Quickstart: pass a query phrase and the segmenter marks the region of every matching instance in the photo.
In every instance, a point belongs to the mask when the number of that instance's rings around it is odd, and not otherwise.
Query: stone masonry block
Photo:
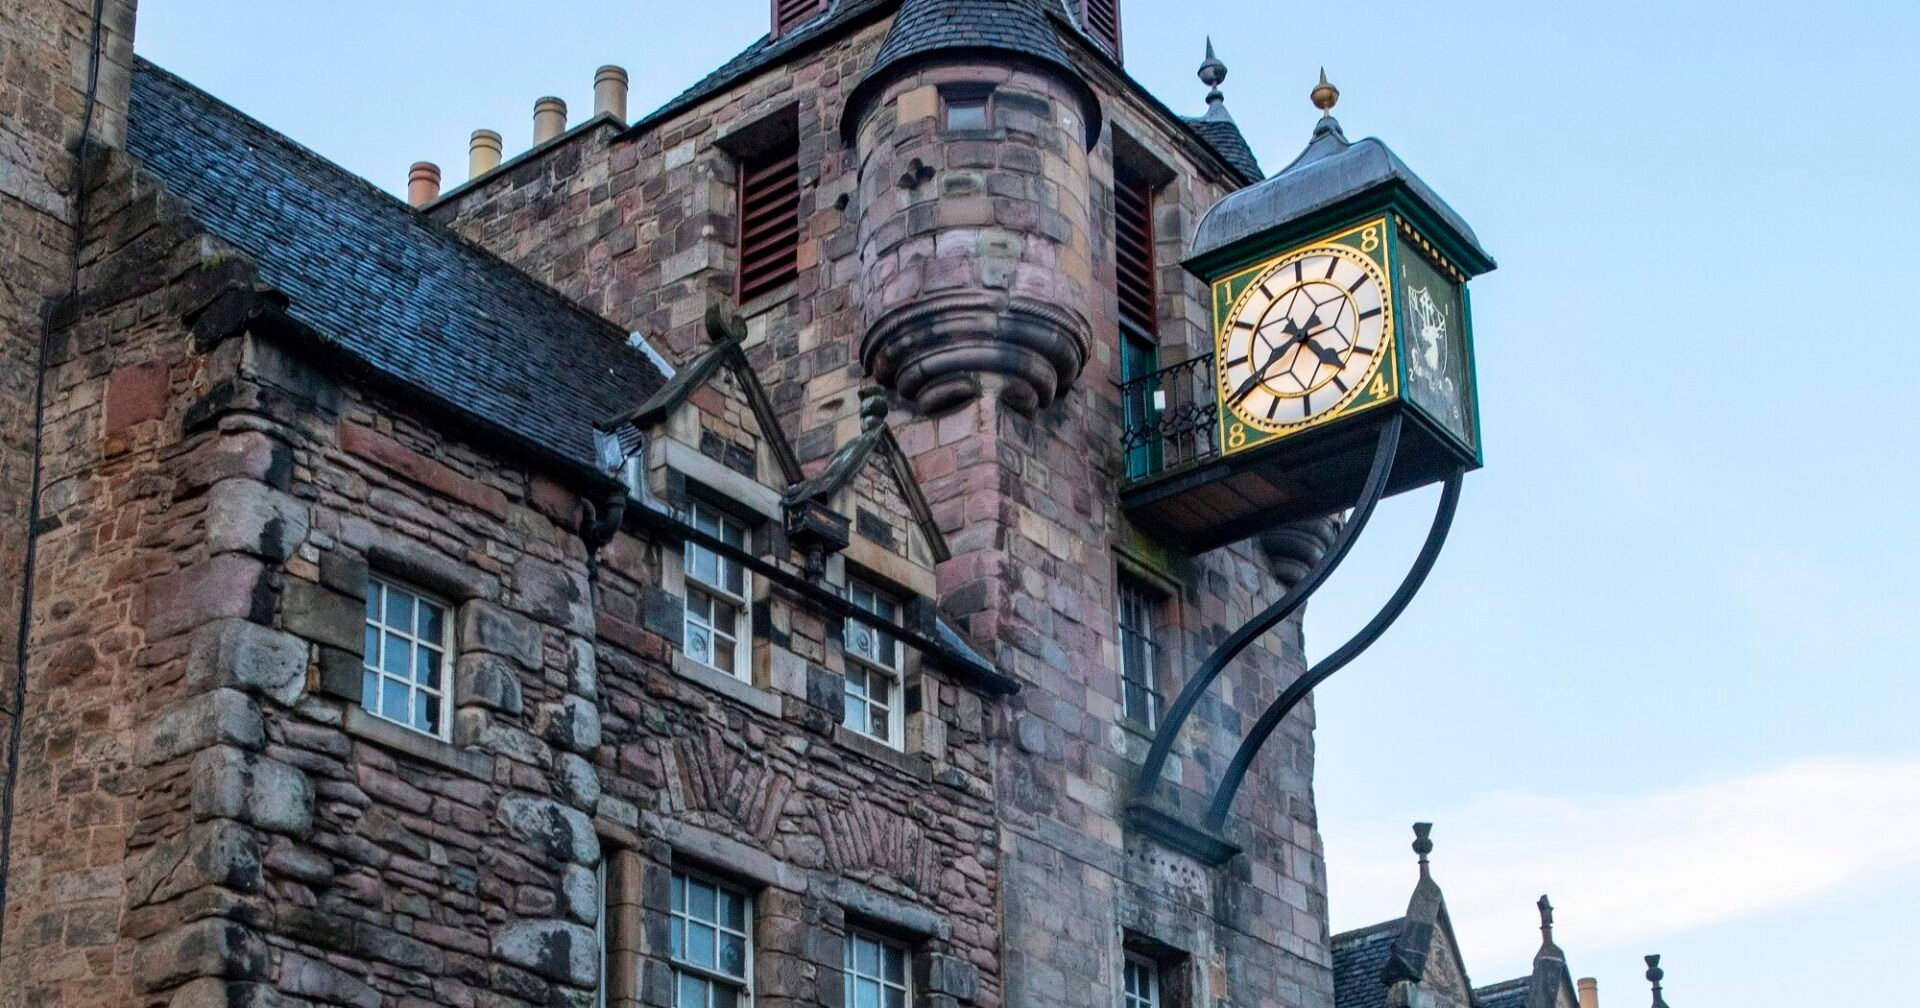
[[[253,480],[229,479],[215,484],[209,494],[205,519],[210,552],[216,553],[235,552],[249,554],[277,562],[286,560],[306,537],[309,522],[307,505],[293,496]]]
[[[265,744],[264,727],[259,707],[243,693],[230,689],[217,689],[194,697],[142,725],[135,757],[142,765],[153,766],[220,743],[256,751]]]
[[[311,581],[288,579],[284,590],[281,611],[281,624],[285,630],[321,644],[357,653],[363,646],[363,632],[365,624],[365,600],[351,598]]]
[[[311,829],[315,795],[311,784],[302,772],[289,765],[228,746],[219,746],[202,751],[193,764],[191,800],[194,817],[202,821],[219,818],[239,819],[264,829],[303,838]]]
[[[234,554],[225,554],[147,581],[141,591],[140,616],[150,642],[162,639],[219,618],[237,618],[266,623],[272,611],[273,593],[264,567],[255,559]]]
[[[579,924],[593,926],[599,919],[601,896],[596,871],[579,865],[569,865],[562,871],[561,904],[568,918]]]
[[[267,984],[205,977],[191,981],[174,991],[167,1003],[167,1008],[298,1008],[299,1003],[288,998]]]
[[[186,681],[188,692],[197,693],[228,686],[265,696],[287,706],[297,702],[304,690],[309,654],[307,642],[295,636],[240,619],[221,619],[200,627],[193,635],[187,662]]]
[[[591,987],[597,981],[599,956],[594,932],[587,927],[556,920],[528,920],[514,922],[499,929],[493,939],[493,954],[509,963],[532,971],[551,980],[579,987]]]
[[[380,1008],[382,1000],[378,992],[357,978],[328,963],[289,952],[282,958],[279,986],[288,993],[316,999],[332,1004],[350,1005],[354,1008]]]
[[[559,753],[556,762],[556,772],[561,796],[577,808],[591,812],[597,808],[601,795],[601,790],[597,772],[592,763],[581,756],[573,753]]]
[[[600,846],[591,821],[584,813],[548,799],[521,795],[511,795],[500,801],[499,816],[514,836],[531,845],[551,863],[593,865],[600,859]]]
[[[541,709],[542,737],[551,744],[561,749],[580,754],[590,754],[600,745],[601,729],[598,709],[593,702],[581,697],[568,694],[555,703],[543,705]]]
[[[221,919],[202,919],[167,930],[142,944],[136,952],[135,971],[142,988],[151,991],[164,990],[198,977],[215,977],[235,979],[256,979],[265,976],[268,963],[267,949],[259,935],[250,928],[235,922]]]
[[[220,819],[195,825],[184,833],[160,841],[142,855],[128,883],[128,904],[131,908],[164,903],[203,886],[216,886],[244,893],[256,892],[263,886],[263,863],[258,834],[250,827],[229,819]]]
[[[513,660],[526,669],[539,669],[541,662],[540,630],[531,620],[491,602],[476,600],[461,606],[459,617],[459,639],[464,649],[499,655]]]
[[[523,703],[519,669],[514,663],[497,655],[483,652],[467,652],[457,659],[455,673],[455,699],[461,705],[476,705],[516,716],[522,713]]]

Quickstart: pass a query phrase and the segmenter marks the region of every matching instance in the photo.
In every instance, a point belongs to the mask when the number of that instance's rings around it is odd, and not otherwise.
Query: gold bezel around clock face
[[[1217,377],[1221,401],[1233,417],[1253,428],[1276,434],[1307,427],[1336,415],[1377,377],[1388,350],[1392,318],[1387,277],[1369,256],[1345,245],[1329,242],[1300,248],[1276,260],[1245,288],[1228,316],[1219,338]]]

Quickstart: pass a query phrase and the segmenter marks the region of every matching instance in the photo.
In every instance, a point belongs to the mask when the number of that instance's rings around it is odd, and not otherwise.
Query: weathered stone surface
[[[206,519],[209,551],[214,553],[235,552],[250,554],[272,561],[284,561],[306,537],[308,529],[308,509],[306,504],[293,496],[253,480],[231,479],[216,483],[209,492]]]
[[[531,557],[522,557],[514,565],[514,583],[527,609],[534,617],[550,624],[581,634],[591,634],[593,630],[591,607],[587,603],[588,589],[583,576],[554,564]]]
[[[593,701],[567,693],[558,702],[542,705],[541,711],[542,735],[553,746],[576,753],[590,753],[600,745],[601,729],[599,712]]]
[[[979,984],[979,971],[973,964],[943,953],[932,953],[924,957],[925,975],[921,980],[924,990],[931,994],[950,996],[961,1002],[971,1002],[978,996]]]
[[[283,763],[226,746],[204,750],[194,761],[192,779],[192,807],[196,819],[230,818],[243,820],[267,830],[299,837],[311,831],[314,803],[313,787],[302,772]]]
[[[194,696],[182,705],[171,709],[142,727],[137,757],[144,765],[155,765],[220,743],[258,751],[265,743],[264,725],[259,708],[248,696],[236,690],[223,688]]]
[[[584,988],[593,986],[598,976],[597,949],[593,931],[580,925],[551,920],[516,921],[498,930],[493,940],[493,952],[502,959],[554,981]]]
[[[222,619],[200,627],[194,634],[187,661],[186,680],[189,692],[199,692],[228,686],[268,697],[284,705],[293,705],[304,692],[310,650],[306,640],[244,620]]]
[[[570,919],[580,924],[591,926],[598,920],[602,900],[596,873],[593,869],[578,865],[570,865],[563,868],[560,893],[562,909]]]
[[[335,1004],[348,1005],[354,1008],[381,1008],[382,1000],[379,992],[360,980],[328,963],[292,953],[282,955],[279,985],[286,992]]]
[[[509,660],[487,652],[472,651],[459,656],[455,669],[456,703],[463,705],[475,705],[517,716],[522,713],[522,692],[519,667]]]
[[[223,554],[149,581],[142,586],[140,617],[150,640],[159,640],[219,618],[241,618],[265,624],[272,613],[273,594],[263,566],[255,559],[235,554]]]
[[[168,930],[142,944],[136,956],[136,972],[142,986],[149,991],[163,990],[196,977],[219,977],[235,979],[256,979],[265,976],[268,963],[267,949],[255,930],[238,923],[216,919],[202,919]]]
[[[556,772],[560,795],[575,807],[590,812],[597,807],[601,794],[598,772],[593,765],[581,756],[573,753],[559,753],[556,759]]]
[[[355,653],[364,648],[365,601],[341,594],[312,581],[289,579],[284,587],[281,608],[281,624],[285,630],[320,644]]]
[[[599,687],[596,651],[590,638],[581,637],[569,642],[569,691],[591,699],[599,699]]]
[[[512,659],[524,668],[539,669],[541,658],[540,633],[536,625],[525,617],[492,602],[477,599],[460,608],[459,638],[463,647]]]
[[[257,832],[233,820],[221,819],[195,825],[183,834],[164,839],[144,853],[127,884],[130,905],[137,906],[162,903],[209,884],[245,893],[257,892],[263,885],[262,863]]]
[[[548,799],[512,794],[500,802],[499,817],[515,837],[532,845],[533,849],[549,861],[558,864],[592,865],[599,861],[600,846],[591,822],[584,813]]]

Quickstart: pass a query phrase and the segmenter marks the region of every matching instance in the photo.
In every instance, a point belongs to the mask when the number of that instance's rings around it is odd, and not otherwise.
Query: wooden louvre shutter
[[[810,19],[826,5],[827,0],[773,0],[773,34],[777,36]]]
[[[1157,331],[1157,302],[1154,260],[1153,195],[1150,185],[1132,173],[1118,172],[1115,179],[1115,257],[1116,283],[1120,315],[1124,323],[1141,334],[1150,335]]]
[[[1119,0],[1082,0],[1082,25],[1085,30],[1118,58],[1120,54],[1120,23]]]
[[[743,165],[740,187],[740,250],[738,299],[744,302],[774,289],[794,278],[797,273],[797,252],[799,233],[799,181],[796,149],[789,146],[772,155]]]

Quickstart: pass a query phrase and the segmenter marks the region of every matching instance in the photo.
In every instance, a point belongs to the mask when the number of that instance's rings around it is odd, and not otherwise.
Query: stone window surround
[[[734,504],[733,513],[760,520],[760,528],[750,528],[750,537],[783,518],[784,502],[777,492],[675,440],[661,438],[656,444],[663,465],[690,493]],[[899,749],[836,725],[832,738],[836,744],[923,781],[930,781],[945,745],[935,724],[935,712],[910,709],[911,683],[925,674],[920,653],[903,645],[900,699],[903,745]],[[772,646],[757,632],[750,643],[752,680],[743,680],[687,657],[677,644],[668,652],[668,668],[677,676],[770,717],[784,717],[784,703],[772,680]],[[905,613],[923,598],[886,578],[836,556],[829,562],[829,580],[842,584],[854,576],[892,591]],[[682,550],[665,550],[660,588],[683,601],[685,589]],[[771,585],[763,577],[751,580],[756,612],[770,603]]]
[[[1154,977],[1156,1001],[1152,1002],[1154,1008],[1191,1008],[1209,1003],[1204,999],[1204,970],[1195,968],[1196,958],[1190,951],[1126,926],[1121,932],[1119,954],[1121,964],[1137,963],[1152,967]],[[1124,974],[1115,978],[1124,992]],[[1122,1005],[1131,1005],[1122,995]]]
[[[842,620],[841,633],[843,662],[849,671],[856,667],[862,672],[867,683],[860,701],[867,709],[870,721],[872,708],[878,706],[886,713],[887,725],[885,737],[856,729],[850,730],[897,749],[905,747],[906,647],[902,641],[889,641],[892,651],[891,660],[884,663],[857,653],[849,645],[847,637],[849,630],[856,632],[867,628],[851,625],[855,620]],[[862,594],[871,598],[878,615],[887,615],[898,623],[906,609],[895,590],[871,579],[849,572],[845,579],[845,594],[859,608],[868,609],[856,599]],[[876,698],[872,685],[876,678],[883,684]],[[883,636],[880,631],[870,631],[877,643]]]
[[[1168,574],[1127,553],[1116,551],[1114,555],[1112,589],[1116,602],[1122,577],[1131,578],[1159,594],[1154,610],[1153,628],[1161,658],[1156,674],[1156,685],[1163,702],[1162,711],[1184,684],[1184,665],[1187,655],[1184,630],[1183,585]],[[1131,734],[1150,740],[1155,736],[1155,729],[1124,714],[1124,698],[1121,699],[1118,723]],[[1116,665],[1113,671],[1113,682],[1119,683],[1120,677],[1117,629],[1116,625]]]
[[[418,587],[436,595],[448,605],[449,666],[455,666],[464,646],[460,631],[472,603],[492,601],[498,594],[497,582],[452,561],[426,547],[396,537],[368,545],[364,554],[355,554],[342,546],[322,556],[322,579],[327,586],[358,603],[355,634],[363,632],[365,599],[371,577],[376,576]],[[360,648],[351,651],[352,667],[330,675],[323,671],[320,691],[343,702],[341,730],[372,744],[486,781],[492,777],[492,756],[462,744],[457,715],[450,726],[450,739],[437,738],[366,711],[360,702]],[[450,710],[457,711],[468,698],[461,695],[460,676],[455,673],[447,684]]]
[[[993,82],[976,82],[954,82],[938,85],[940,131],[944,137],[956,139],[997,139],[1005,134],[998,126],[995,97],[997,89]],[[982,103],[985,125],[981,127],[952,127],[948,125],[950,108],[954,103]]]

